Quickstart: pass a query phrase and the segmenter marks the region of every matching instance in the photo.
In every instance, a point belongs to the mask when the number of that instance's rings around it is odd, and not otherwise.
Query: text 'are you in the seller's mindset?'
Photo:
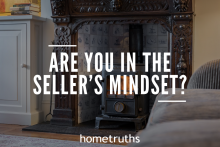
[[[168,86],[167,79],[171,80],[172,90],[172,94],[175,94],[176,80],[178,79],[182,80],[182,89],[184,89],[184,85],[187,79],[186,75],[177,76],[179,75],[156,75],[161,72],[166,73],[170,73],[169,64],[170,52],[159,53],[143,52],[145,71],[146,73],[149,72],[149,63],[152,62],[152,69],[155,74],[151,78],[147,75],[134,75],[136,74],[129,75],[122,75],[124,72],[136,73],[136,53],[125,53],[121,52],[121,73],[118,75],[110,75],[110,94],[127,94],[127,90],[128,88],[131,95],[133,91],[135,95],[136,94],[146,94],[150,92],[156,96],[161,90],[161,94],[168,94],[168,91],[166,91],[166,87]],[[33,79],[36,86],[32,91],[36,94],[50,94],[49,88],[49,79],[52,78],[53,84],[52,90],[53,94],[69,94],[73,95],[80,94],[87,94],[87,90],[86,86],[88,82],[92,79],[94,79],[97,86],[93,91],[98,95],[102,94],[103,90],[101,82],[105,77],[103,77],[100,75],[89,75],[89,80],[86,75],[71,75],[71,74],[67,77],[61,74],[61,88],[56,90],[56,75],[45,75],[42,77],[39,75],[35,75]],[[56,73],[71,72],[78,73],[77,65],[77,59],[78,53],[74,52],[70,54],[64,53],[60,53],[59,60],[59,65],[57,58],[56,53],[52,53],[50,65],[49,72],[55,71]],[[97,54],[91,53],[84,53],[85,57],[87,66],[87,72],[90,73],[91,71],[91,64],[92,60],[95,60],[95,69],[97,72],[101,72],[105,70],[110,73],[113,71],[114,60],[113,53],[105,53],[105,63],[103,60],[103,54],[98,52]],[[75,90],[76,84],[76,78],[79,81],[78,86],[78,91]],[[161,80],[161,87],[158,86],[157,81]],[[120,85],[129,86],[124,88],[123,92]],[[43,87],[39,84],[42,79],[43,81]],[[129,81],[123,80],[122,82],[121,78],[122,76],[126,79]],[[106,64],[105,69],[103,69],[103,62]],[[68,83],[69,90],[64,86]],[[160,69],[163,62],[163,71]],[[150,89],[150,80],[153,85]],[[138,80],[140,83],[141,87],[138,87]],[[129,76],[129,78],[125,78],[126,76]],[[163,61],[161,60],[163,55]],[[125,54],[126,56],[126,62],[125,59]],[[126,83],[129,82],[129,85]]]

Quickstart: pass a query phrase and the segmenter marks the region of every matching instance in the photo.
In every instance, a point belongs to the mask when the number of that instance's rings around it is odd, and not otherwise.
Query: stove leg
[[[95,124],[95,128],[98,129],[100,128],[100,121],[102,120],[97,120],[96,118]]]
[[[138,131],[142,129],[142,123],[140,122],[135,122],[135,127],[136,131]]]
[[[146,128],[147,122],[145,119],[144,122],[143,129]]]

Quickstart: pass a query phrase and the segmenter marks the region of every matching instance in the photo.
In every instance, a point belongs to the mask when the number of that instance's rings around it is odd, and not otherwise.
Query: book
[[[23,7],[10,7],[10,10],[13,11],[22,11],[29,10],[39,12],[39,8],[35,7],[27,6]]]
[[[28,6],[35,7],[39,8],[39,5],[38,4],[30,3],[17,3],[12,6],[14,7],[23,7]]]
[[[11,15],[28,15],[26,14],[30,15],[34,15],[38,16],[40,14],[38,12],[27,10],[23,11],[11,11]]]

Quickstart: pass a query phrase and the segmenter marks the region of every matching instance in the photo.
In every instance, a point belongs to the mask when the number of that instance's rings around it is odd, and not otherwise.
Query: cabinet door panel
[[[18,69],[19,71],[18,62],[18,57],[19,47],[16,45],[18,44],[17,40],[17,36],[0,36],[0,45],[1,43],[0,52],[1,52],[0,57],[0,67],[1,71],[0,86],[0,91],[1,95],[0,100],[16,101],[17,100],[18,86]],[[9,42],[11,43],[6,43]]]
[[[16,25],[0,25],[0,111],[13,112],[26,112],[27,91],[26,87],[27,83],[27,78],[26,76],[27,72],[27,68],[25,67],[22,68],[22,64],[26,65],[27,54],[26,51],[27,50],[26,43],[26,25],[24,24],[20,24]]]

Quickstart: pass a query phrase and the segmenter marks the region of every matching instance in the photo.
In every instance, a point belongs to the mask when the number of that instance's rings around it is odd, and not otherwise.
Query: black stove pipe
[[[129,52],[131,53],[135,52],[136,54],[136,63],[143,63],[143,54],[142,56],[143,50],[143,29],[142,25],[137,24],[133,24],[129,26]]]

